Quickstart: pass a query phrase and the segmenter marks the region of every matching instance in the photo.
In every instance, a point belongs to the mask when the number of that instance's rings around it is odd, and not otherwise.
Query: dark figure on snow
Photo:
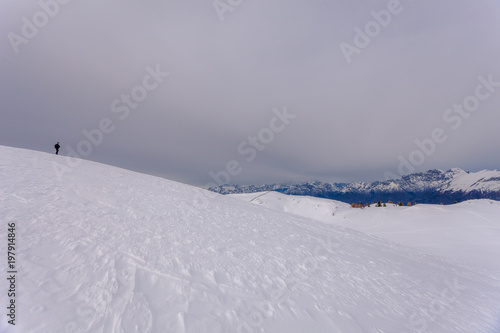
[[[60,147],[59,142],[57,142],[54,147],[56,150],[56,156],[58,154],[59,150]]]

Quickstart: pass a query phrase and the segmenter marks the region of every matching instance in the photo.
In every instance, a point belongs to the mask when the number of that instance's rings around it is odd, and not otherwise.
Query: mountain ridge
[[[350,203],[355,202],[393,201],[414,202],[436,204],[442,203],[447,204],[475,199],[487,199],[500,200],[500,170],[484,170],[476,172],[469,172],[457,167],[445,171],[438,169],[432,169],[425,172],[409,174],[398,179],[370,182],[333,183],[318,181],[310,181],[297,184],[229,185],[224,185],[208,188],[212,191],[222,194],[250,193],[268,191],[275,191],[286,194],[297,195],[305,195],[322,198],[337,200]]]

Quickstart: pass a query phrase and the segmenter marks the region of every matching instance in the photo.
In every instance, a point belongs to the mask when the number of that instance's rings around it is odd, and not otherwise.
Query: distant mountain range
[[[369,203],[379,201],[386,202],[390,200],[394,202],[412,202],[437,204],[441,203],[448,204],[474,199],[489,199],[500,200],[500,170],[485,170],[473,173],[456,168],[445,171],[435,169],[422,173],[416,173],[404,176],[400,179],[381,181],[370,183],[361,182],[343,183],[331,183],[316,181],[290,185],[281,184],[261,185],[224,185],[210,188],[210,190],[222,194],[248,193],[268,191],[275,191],[286,194],[295,195],[305,195],[342,201],[347,203],[360,202]]]

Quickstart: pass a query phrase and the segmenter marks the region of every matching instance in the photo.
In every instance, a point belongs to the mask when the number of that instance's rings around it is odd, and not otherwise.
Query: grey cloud
[[[458,167],[474,170],[498,167],[500,160],[497,153],[500,89],[487,100],[455,131],[443,119],[443,112],[474,92],[479,76],[492,74],[500,82],[499,2],[488,0],[473,2],[463,0],[421,1],[400,1],[404,9],[348,64],[339,46],[341,42],[353,43],[355,26],[362,28],[373,18],[369,12],[385,9],[390,1],[275,1],[244,1],[221,22],[211,2],[114,1],[106,2],[74,0],[60,7],[59,11],[16,55],[7,38],[9,32],[20,33],[23,15],[28,18],[41,9],[36,1],[23,4],[5,3],[0,4],[1,57],[0,96],[0,144],[23,147],[51,152],[54,141],[61,141],[64,155],[66,146],[75,147],[85,138],[80,131],[96,128],[102,118],[110,118],[116,127],[87,158],[198,185],[212,181],[208,173],[223,170],[229,160],[237,160],[242,167],[242,172],[230,179],[234,183],[287,182],[310,179],[337,181],[381,179],[385,171],[397,171],[399,155],[407,158],[417,147],[413,141],[427,139],[435,128],[442,127],[449,138],[415,170]],[[142,82],[147,67],[158,65],[171,75],[122,121],[111,109],[111,102]],[[249,163],[237,150],[237,146],[269,125],[273,109],[286,107],[298,117]]]

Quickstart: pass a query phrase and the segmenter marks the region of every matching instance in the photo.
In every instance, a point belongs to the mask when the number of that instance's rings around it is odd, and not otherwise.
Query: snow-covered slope
[[[325,222],[329,222],[333,221],[335,213],[340,211],[344,211],[351,206],[342,202],[306,196],[297,196],[287,195],[273,191],[269,191],[267,192],[250,193],[240,194],[234,194],[229,196],[250,202],[272,209],[289,213],[300,216],[314,219]]]
[[[309,217],[320,221],[348,227],[382,238],[413,247],[430,254],[443,256],[460,261],[467,265],[472,265],[482,269],[500,272],[500,206],[500,202],[491,200],[474,200],[447,206],[421,204],[410,207],[399,207],[390,203],[385,207],[377,207],[373,205],[369,208],[359,209],[353,209],[350,205],[337,201],[304,196],[295,196],[287,195],[276,192],[262,192],[250,194],[236,194],[231,196],[276,210],[287,212],[305,217]]]
[[[317,181],[291,185],[280,184],[264,185],[227,185],[211,188],[212,191],[223,194],[251,193],[269,191],[276,191],[287,194],[311,196],[338,200],[349,203],[356,202],[375,202],[379,200],[387,201],[391,200],[395,202],[403,201],[407,202],[432,203],[438,204],[443,203],[448,204],[474,199],[489,199],[500,200],[500,170],[491,171],[485,170],[475,173],[471,173],[458,168],[455,168],[447,171],[437,170],[430,170],[424,173],[418,173],[407,175],[397,179],[367,183],[363,182],[343,183],[327,183]]]
[[[474,173],[468,173],[462,170],[458,169],[451,169],[460,175],[452,178],[445,190],[452,190],[456,191],[460,190],[465,192],[478,191],[484,191],[489,192],[500,191],[500,171],[496,170],[484,170]]]
[[[0,332],[317,332],[454,332],[499,332],[500,286],[495,278],[451,263],[439,257],[424,255],[416,250],[394,244],[354,230],[280,212],[170,181],[92,162],[84,161],[59,181],[53,171],[53,163],[62,163],[66,157],[0,146],[0,217],[4,224],[0,232],[3,272],[1,298],[5,314],[8,302],[14,299],[16,307],[15,331],[4,314],[0,324]],[[7,296],[7,248],[7,223],[15,223],[15,287],[16,297]]]

